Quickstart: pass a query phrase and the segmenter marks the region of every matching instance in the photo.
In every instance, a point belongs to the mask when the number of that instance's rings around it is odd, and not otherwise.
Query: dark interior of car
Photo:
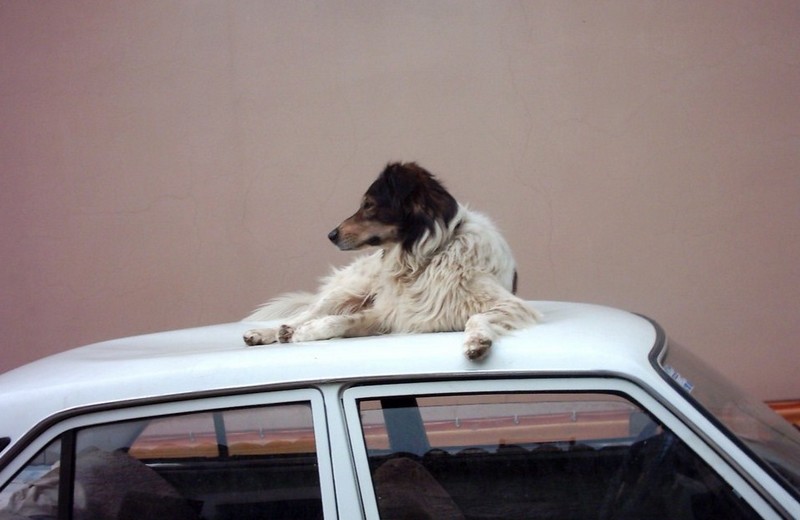
[[[433,450],[421,456],[407,453],[395,453],[371,457],[370,462],[382,518],[405,518],[399,510],[416,507],[420,510],[437,501],[428,498],[442,494],[424,478],[414,478],[418,485],[405,485],[402,477],[386,478],[382,470],[388,464],[416,474],[425,473],[446,492],[461,515],[441,510],[425,515],[430,518],[501,519],[509,520],[534,518],[551,519],[664,519],[759,518],[742,500],[729,500],[730,493],[719,493],[725,483],[669,432],[663,432],[629,448],[613,447],[595,448],[585,444],[548,444],[530,448],[519,446],[501,446],[494,450],[467,448],[455,454],[440,450]]]

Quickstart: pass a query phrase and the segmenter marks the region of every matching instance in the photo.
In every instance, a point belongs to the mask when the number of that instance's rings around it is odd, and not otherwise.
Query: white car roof
[[[545,315],[544,322],[498,339],[485,361],[470,361],[462,354],[463,333],[403,334],[246,348],[241,337],[244,331],[263,324],[238,322],[124,338],[93,344],[50,356],[0,375],[0,436],[15,440],[43,420],[62,411],[101,404],[174,395],[211,392],[274,385],[304,385],[330,381],[364,381],[375,378],[403,378],[469,376],[483,373],[506,374],[536,373],[547,374],[617,373],[637,379],[653,373],[647,357],[659,337],[657,329],[648,319],[620,310],[588,304],[553,302],[531,302]]]

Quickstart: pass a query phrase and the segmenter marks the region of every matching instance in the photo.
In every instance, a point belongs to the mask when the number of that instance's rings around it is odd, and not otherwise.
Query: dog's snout
[[[339,228],[335,228],[335,229],[331,231],[328,235],[329,240],[334,243],[336,243],[340,235]]]

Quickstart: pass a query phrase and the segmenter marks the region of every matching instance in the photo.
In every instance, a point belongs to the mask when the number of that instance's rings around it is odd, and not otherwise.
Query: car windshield
[[[780,476],[785,487],[796,495],[800,495],[800,431],[761,402],[751,398],[729,381],[682,346],[670,342],[665,355],[659,361],[660,366],[666,376],[676,383],[682,391],[698,402],[732,433],[740,441]]]

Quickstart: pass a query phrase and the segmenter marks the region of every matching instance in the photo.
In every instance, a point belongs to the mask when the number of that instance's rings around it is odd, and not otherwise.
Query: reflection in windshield
[[[686,349],[670,341],[666,354],[660,361],[662,371],[683,391],[697,401],[732,433],[782,477],[788,489],[800,496],[800,433],[793,426],[762,403],[750,397]]]

